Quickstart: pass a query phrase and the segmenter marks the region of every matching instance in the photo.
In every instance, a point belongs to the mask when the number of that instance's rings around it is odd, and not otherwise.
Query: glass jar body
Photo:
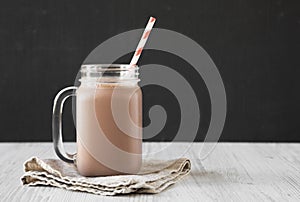
[[[80,174],[84,176],[101,176],[121,174],[136,174],[140,169],[142,161],[142,93],[138,83],[139,79],[138,67],[135,65],[113,64],[97,64],[93,65],[83,65],[81,68],[80,87],[73,86],[67,87],[58,92],[54,99],[52,121],[52,133],[55,152],[59,158],[68,163],[75,163]],[[62,124],[62,113],[65,100],[72,96],[76,96],[76,108],[77,154],[71,154],[66,152],[63,145]]]

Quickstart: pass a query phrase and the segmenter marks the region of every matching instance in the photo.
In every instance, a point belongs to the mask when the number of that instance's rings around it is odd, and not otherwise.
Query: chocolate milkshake
[[[141,165],[142,143],[142,96],[140,88],[136,85],[105,84],[101,84],[94,88],[87,85],[82,84],[77,91],[77,156],[76,160],[79,173],[85,176],[110,175],[126,173],[137,173]],[[125,110],[118,110],[119,107],[125,108]],[[121,117],[120,123],[119,125],[117,119]],[[129,115],[126,112],[128,109]]]

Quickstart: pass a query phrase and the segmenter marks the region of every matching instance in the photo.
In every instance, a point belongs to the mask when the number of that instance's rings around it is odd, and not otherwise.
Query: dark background
[[[227,94],[228,108],[226,123],[220,141],[276,141],[299,142],[300,83],[299,79],[300,71],[299,53],[300,49],[300,0],[234,0],[184,1],[176,0],[160,1],[156,0],[146,1],[106,1],[54,0],[50,1],[26,0],[20,1],[12,0],[10,1],[1,1],[0,12],[0,111],[0,141],[51,141],[51,118],[53,98],[61,88],[72,85],[81,64],[90,51],[107,39],[121,32],[144,27],[149,16],[153,14],[158,20],[155,27],[177,31],[193,39],[205,49],[214,61],[223,79]],[[202,140],[207,130],[210,119],[210,102],[207,90],[200,76],[194,74],[188,64],[172,55],[155,51],[144,51],[139,64],[156,63],[170,66],[186,76],[196,91],[202,118],[197,138],[198,142]],[[146,111],[154,104],[160,104],[166,107],[169,119],[164,130],[151,140],[158,141],[169,141],[175,135],[179,121],[178,105],[171,92],[156,86],[150,86],[143,89],[144,95],[144,110]],[[71,104],[69,100],[65,109],[64,120],[65,140],[72,141],[75,137],[71,114]],[[120,59],[121,62],[129,62],[130,54]],[[144,124],[150,123],[148,118],[144,112]]]

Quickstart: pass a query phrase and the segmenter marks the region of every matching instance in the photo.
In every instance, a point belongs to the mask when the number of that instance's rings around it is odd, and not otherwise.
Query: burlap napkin
[[[63,188],[69,190],[82,191],[102,195],[112,195],[134,193],[158,193],[164,190],[171,185],[175,183],[190,172],[191,164],[189,160],[185,158],[167,161],[151,160],[144,162],[139,175],[121,175],[101,177],[84,177],[79,175],[74,164],[66,163],[60,160],[52,159],[40,159],[36,157],[32,157],[24,163],[25,174],[23,175],[21,179],[24,185],[26,184],[31,186],[40,185],[46,185]]]

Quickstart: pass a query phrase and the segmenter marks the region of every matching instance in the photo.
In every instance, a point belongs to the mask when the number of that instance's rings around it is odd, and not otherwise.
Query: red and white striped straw
[[[130,63],[130,65],[136,65],[138,61],[144,47],[149,36],[154,24],[156,20],[154,17],[150,17],[149,21],[148,22],[141,38],[134,54]]]

